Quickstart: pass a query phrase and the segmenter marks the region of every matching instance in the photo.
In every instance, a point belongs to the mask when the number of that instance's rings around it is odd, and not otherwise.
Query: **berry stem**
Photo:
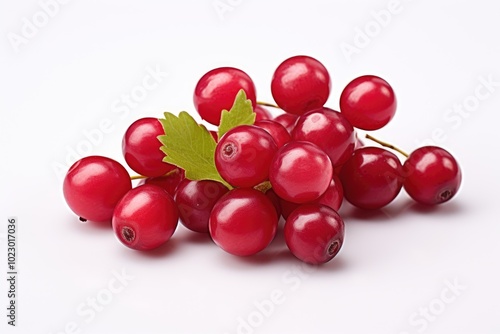
[[[265,193],[272,188],[270,181],[265,181],[255,186],[254,189],[261,191],[263,193]]]
[[[180,172],[180,169],[178,168],[176,168],[166,173],[164,176],[169,176]]]
[[[366,138],[375,142],[383,146],[391,149],[401,154],[407,158],[408,158],[409,154],[402,150],[398,148],[393,145],[386,142],[380,140],[368,134],[365,135]]]
[[[271,107],[274,108],[281,109],[280,107],[275,104],[261,101],[257,101],[257,104],[263,106]]]
[[[172,175],[177,173],[181,171],[180,170],[179,168],[176,168],[172,170],[161,176],[163,176],[164,177]],[[139,175],[135,175],[130,177],[131,180],[134,180],[147,178],[147,176]]]

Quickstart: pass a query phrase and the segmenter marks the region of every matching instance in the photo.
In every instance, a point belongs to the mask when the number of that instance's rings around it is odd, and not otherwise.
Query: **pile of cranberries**
[[[421,147],[408,155],[386,143],[375,140],[382,146],[365,146],[357,136],[354,128],[370,131],[384,127],[394,117],[397,101],[392,87],[380,77],[369,75],[358,77],[347,84],[340,97],[340,112],[324,107],[330,93],[330,77],[325,67],[316,59],[306,56],[295,56],[286,60],[278,66],[272,79],[271,89],[276,105],[257,102],[254,83],[246,73],[236,68],[222,67],[208,72],[197,83],[194,93],[194,104],[200,116],[209,123],[218,127],[223,109],[229,110],[238,92],[243,89],[254,108],[256,119],[254,125],[239,125],[231,129],[220,138],[213,132],[217,144],[214,157],[215,168],[227,184],[209,180],[189,180],[181,168],[164,162],[159,137],[166,134],[158,118],[141,118],[130,126],[123,137],[122,150],[128,166],[140,176],[132,177],[118,161],[100,156],[90,156],[77,161],[68,171],[63,184],[64,197],[71,210],[83,220],[111,223],[116,236],[124,245],[137,250],[151,250],[167,242],[176,230],[178,219],[186,228],[199,233],[209,233],[214,243],[227,252],[239,256],[249,256],[264,250],[278,233],[283,233],[288,248],[300,260],[314,264],[324,263],[336,256],[342,246],[344,237],[344,222],[337,212],[344,199],[358,208],[369,210],[380,209],[393,201],[403,187],[412,199],[426,205],[436,205],[450,200],[458,191],[461,181],[461,171],[455,158],[444,149],[433,146]],[[281,109],[285,112],[273,119],[265,105]],[[406,158],[403,164],[397,155],[383,147],[390,147]],[[282,229],[278,223],[281,215],[285,222]],[[140,179],[137,186],[132,187],[132,179]]]

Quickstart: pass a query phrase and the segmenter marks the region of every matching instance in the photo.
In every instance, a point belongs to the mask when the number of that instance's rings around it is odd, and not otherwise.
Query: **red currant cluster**
[[[431,146],[421,147],[409,155],[390,145],[367,136],[382,145],[399,152],[407,158],[403,165],[395,154],[385,148],[364,146],[354,129],[375,130],[384,126],[393,118],[396,108],[396,98],[392,88],[384,79],[370,75],[356,78],[345,87],[340,98],[340,112],[324,107],[330,93],[330,77],[325,67],[316,59],[306,56],[297,56],[285,60],[275,71],[271,85],[272,94],[278,106],[257,102],[255,87],[250,77],[241,70],[227,67],[214,69],[199,79],[194,92],[194,104],[201,118],[218,127],[218,133],[198,124],[185,112],[176,116],[165,112],[165,119],[143,118],[133,123],[125,133],[122,144],[124,157],[129,167],[141,176],[131,178],[122,164],[106,157],[90,156],[77,161],[68,171],[63,184],[64,195],[69,207],[83,220],[111,222],[117,238],[128,247],[139,250],[149,250],[162,245],[173,235],[179,219],[189,230],[209,234],[215,243],[229,253],[241,256],[253,255],[267,247],[277,234],[280,215],[285,219],[283,231],[287,247],[296,257],[308,263],[319,264],[331,260],[340,250],[344,237],[344,222],[337,212],[344,199],[360,209],[380,209],[393,201],[403,186],[411,198],[422,204],[435,205],[448,201],[457,193],[461,182],[461,171],[454,157],[442,148]],[[263,105],[282,109],[285,113],[273,118]],[[133,178],[140,178],[139,184],[132,189]]]

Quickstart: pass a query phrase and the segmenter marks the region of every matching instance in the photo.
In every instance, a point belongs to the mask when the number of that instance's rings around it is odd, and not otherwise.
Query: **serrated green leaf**
[[[214,158],[216,143],[214,139],[207,129],[202,125],[198,124],[189,113],[183,111],[177,116],[167,112],[164,113],[164,119],[160,119],[165,134],[158,137],[162,145],[161,149],[166,155],[163,159],[163,161],[177,166],[185,170],[186,179],[194,180],[212,180],[220,182],[231,189],[230,185],[222,179],[216,168]]]
[[[251,101],[247,98],[244,90],[241,88],[235,98],[233,105],[230,111],[223,110],[221,114],[221,120],[218,131],[218,137],[219,139],[227,132],[231,129],[237,126],[242,125],[253,125],[255,121],[255,115]]]

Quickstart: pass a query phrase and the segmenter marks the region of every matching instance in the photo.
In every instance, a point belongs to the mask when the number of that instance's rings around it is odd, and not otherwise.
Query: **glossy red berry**
[[[351,155],[354,149],[355,143],[355,139],[354,130],[352,126],[342,114],[329,108],[321,108],[302,115],[297,122],[291,136],[295,140],[312,142],[326,152],[335,167],[344,163]]]
[[[322,107],[328,99],[330,91],[330,77],[326,68],[317,60],[308,56],[294,56],[281,63],[275,71],[272,79],[271,88],[273,97],[279,107],[289,113],[300,115],[308,111]]]
[[[168,173],[168,175],[156,177],[149,177],[141,180],[138,184],[138,186],[144,184],[151,184],[159,186],[168,192],[172,196],[174,196],[177,187],[180,183],[185,177],[185,171],[179,168],[176,168]]]
[[[349,121],[354,127],[366,130],[374,130],[379,129],[386,125],[393,117],[396,111],[397,103],[395,94],[391,86],[383,79],[379,77],[371,75],[365,75],[352,80],[344,89],[340,98],[340,108],[341,112]]]
[[[332,179],[333,169],[331,162],[327,155],[319,148],[314,144],[307,142],[298,142],[292,141],[279,149],[272,161],[269,172],[269,178],[273,189],[278,196],[285,200],[296,203],[304,203],[312,201],[320,197],[327,189]]]
[[[344,194],[342,185],[341,181],[338,176],[334,174],[328,188],[325,192],[320,198],[315,201],[318,204],[322,204],[327,206],[331,208],[336,211],[339,210],[343,202]]]
[[[217,145],[215,153],[215,164],[220,174],[227,182],[236,187],[252,187],[264,181],[268,178],[269,168],[271,161],[277,150],[277,147],[272,136],[266,131],[256,126],[242,125],[234,128],[229,131],[222,137]]]
[[[207,233],[209,232],[208,223],[211,211],[215,204],[228,190],[224,185],[219,182],[208,180],[192,180],[184,179],[177,188],[174,198],[178,208],[181,222],[184,226],[191,230],[196,232]]]
[[[122,149],[124,157],[127,163],[135,172],[145,176],[154,177],[163,175],[177,167],[162,161],[165,155],[160,149],[161,144],[157,137],[164,134],[163,127],[157,118],[140,118],[129,126],[122,140]]]
[[[255,108],[256,105],[256,96],[255,85],[249,76],[244,72],[238,69],[230,67],[222,67],[214,69],[203,75],[196,85],[193,97],[195,107],[201,117],[208,122],[215,125],[219,125],[222,110],[230,110],[234,102],[236,96],[240,89],[244,90],[248,99],[250,100]]]
[[[66,201],[71,210],[83,220],[88,220],[96,222],[111,222],[113,211],[118,201],[132,188],[130,177],[125,168],[118,162],[109,158],[100,156],[90,156],[81,159],[73,164],[68,171],[63,182],[63,192]]]
[[[291,134],[299,117],[298,115],[291,114],[287,113],[279,115],[275,119],[274,117],[274,121],[279,123]]]
[[[256,115],[255,121],[269,120],[273,118],[272,114],[265,108],[262,106],[257,104],[254,108],[254,113],[255,111]]]
[[[398,158],[392,153],[382,148],[376,147],[364,147],[355,151],[351,157],[343,166],[339,176],[342,182],[345,199],[355,206],[364,209],[379,209],[390,203],[398,194],[402,186],[403,178],[403,171],[402,166]]]
[[[271,202],[264,194],[257,190],[250,188],[238,188],[232,190],[223,196],[215,205],[211,213],[209,223],[209,228],[210,234],[214,242],[225,251],[231,254],[241,256],[247,256],[255,254],[267,247],[274,237],[277,229],[278,217],[275,208]]]
[[[285,241],[292,254],[302,261],[312,264],[322,264],[327,262],[334,258],[338,253],[342,246],[344,238],[344,222],[337,212],[326,206],[318,204],[306,204],[301,206],[292,212],[286,221],[284,228]]]
[[[403,165],[405,174],[404,188],[409,195],[415,200],[420,203],[428,205],[434,205],[446,202],[452,198],[456,194],[460,187],[462,177],[461,170],[455,158],[448,152],[440,147],[430,146],[426,146],[413,151]]]
[[[340,210],[343,200],[343,191],[342,184],[340,180],[337,175],[333,174],[332,179],[326,191],[317,199],[306,204],[321,204],[329,207],[336,211]],[[281,212],[284,218],[287,219],[290,213],[300,206],[302,204],[299,204],[283,200],[280,201],[282,210]]]
[[[120,201],[114,210],[112,222],[113,229],[119,241],[128,247],[137,250],[150,250],[159,247],[171,238],[177,226],[178,220],[178,212],[174,201],[170,195],[164,190],[158,186],[145,184],[130,190]]]
[[[278,148],[282,147],[285,144],[291,141],[291,136],[287,130],[279,123],[275,121],[269,120],[264,120],[260,121],[255,121],[254,125],[267,131],[273,138]]]

